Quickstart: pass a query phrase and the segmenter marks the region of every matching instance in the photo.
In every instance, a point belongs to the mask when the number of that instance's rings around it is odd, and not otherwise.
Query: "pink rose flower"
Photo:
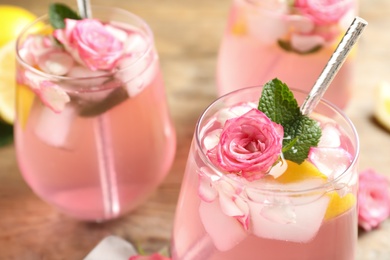
[[[309,18],[318,25],[325,25],[338,22],[347,12],[352,6],[353,2],[350,0],[296,0],[293,6],[301,11],[301,13]]]
[[[124,43],[116,38],[114,34],[109,31],[106,26],[96,19],[87,19],[79,20],[65,19],[65,29],[58,29],[54,31],[54,35],[65,47],[68,52],[78,61],[85,65],[90,69],[94,71],[97,70],[111,70],[115,67],[117,62],[123,54]]]
[[[139,255],[138,255],[130,257],[129,260],[171,260],[171,258],[163,256],[157,253],[155,253],[149,256]]]
[[[269,171],[271,167],[278,159],[281,153],[284,130],[282,126],[273,122],[262,112],[257,109],[253,109],[241,116],[227,120],[223,128],[218,144],[206,153],[211,161],[222,169],[230,173],[235,173],[241,175],[248,180],[255,180],[261,178]]]
[[[358,206],[359,207],[358,214],[358,223],[364,230],[369,231],[373,229],[378,227],[382,221],[386,220],[390,215],[390,183],[388,178],[377,173],[374,170],[370,169],[364,171],[359,174]]]

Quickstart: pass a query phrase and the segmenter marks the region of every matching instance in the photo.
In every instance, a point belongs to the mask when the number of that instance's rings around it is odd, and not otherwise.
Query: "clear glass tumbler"
[[[291,88],[309,91],[314,84],[357,12],[357,0],[323,1],[300,0],[233,0],[228,18],[227,26],[220,46],[217,67],[217,82],[219,96],[237,89],[240,86],[255,86],[263,84],[272,78],[278,77],[288,84]],[[355,47],[337,75],[325,95],[325,99],[327,99],[343,110],[346,106],[352,95]]]
[[[262,87],[251,87],[238,90],[221,97],[211,104],[201,116],[196,126],[182,185],[175,217],[171,248],[173,260],[207,259],[212,260],[261,259],[284,260],[312,259],[323,260],[354,260],[357,241],[357,207],[356,200],[358,180],[357,165],[359,150],[358,136],[353,125],[343,112],[326,101],[321,101],[310,117],[317,120],[322,130],[322,136],[314,152],[310,151],[308,159],[300,164],[285,160],[286,171],[282,175],[268,174],[259,179],[251,179],[242,172],[231,173],[224,170],[208,155],[213,152],[216,138],[234,140],[227,135],[221,135],[221,129],[227,120],[243,114],[257,106],[258,98],[261,93]],[[252,149],[250,145],[258,141],[250,141],[246,147],[232,147],[226,143],[221,149],[230,149],[245,156]],[[299,91],[292,91],[300,105],[307,95]],[[246,143],[248,135],[244,134],[234,136],[236,143]],[[253,126],[244,123],[239,126],[245,132]],[[266,143],[267,139],[258,142]]]
[[[162,181],[168,172],[173,161],[176,148],[176,137],[168,109],[158,55],[155,49],[153,34],[150,28],[140,17],[119,8],[93,6],[92,10],[93,18],[99,20],[100,24],[93,22],[77,28],[80,34],[72,37],[82,37],[77,41],[67,35],[69,43],[59,42],[61,33],[57,31],[57,38],[53,39],[54,31],[46,15],[24,30],[17,42],[17,77],[15,134],[17,158],[20,170],[25,180],[37,195],[64,213],[82,220],[93,221],[102,221],[112,219],[132,210],[143,202]],[[81,49],[81,44],[89,45],[83,53],[76,53],[74,45],[76,41]],[[102,57],[104,41],[109,41],[109,55]],[[121,46],[119,55],[113,58],[115,54],[112,46]],[[115,58],[115,62],[109,63]]]

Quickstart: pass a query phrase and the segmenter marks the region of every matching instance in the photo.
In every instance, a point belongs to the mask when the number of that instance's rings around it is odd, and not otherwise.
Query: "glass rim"
[[[87,80],[103,78],[107,78],[130,69],[138,64],[142,60],[151,52],[153,51],[154,37],[153,32],[147,22],[139,16],[131,12],[121,8],[115,7],[109,7],[98,5],[91,5],[92,14],[94,10],[105,11],[108,9],[111,11],[121,13],[128,16],[133,19],[140,25],[135,27],[145,29],[145,34],[147,42],[147,47],[145,51],[139,56],[135,62],[123,68],[107,72],[103,74],[99,74],[98,76],[78,77],[74,77],[55,75],[42,71],[27,63],[21,56],[19,50],[19,46],[21,43],[23,36],[27,36],[30,29],[36,25],[41,22],[45,22],[45,24],[48,24],[49,15],[45,14],[39,17],[24,27],[17,37],[16,42],[15,48],[16,52],[16,58],[17,62],[27,69],[37,74],[37,75],[55,80],[65,81],[70,80]]]
[[[355,150],[353,155],[353,159],[347,168],[335,178],[320,185],[318,185],[304,189],[287,189],[281,190],[276,188],[250,187],[250,189],[257,190],[264,192],[295,196],[294,195],[316,192],[326,190],[327,192],[329,187],[335,187],[338,182],[341,179],[357,165],[359,156],[360,146],[357,130],[349,117],[344,112],[331,102],[323,98],[322,97],[319,103],[324,105],[342,117],[350,128],[352,130],[353,138],[350,138],[353,144],[356,144]],[[237,181],[224,172],[211,162],[203,150],[200,138],[201,132],[201,124],[205,119],[205,117],[215,104],[227,97],[235,95],[240,92],[249,91],[255,89],[263,89],[262,85],[246,87],[225,94],[212,101],[201,114],[197,121],[195,128],[195,132],[196,146],[199,152],[202,161],[215,172],[218,176],[228,178],[231,182],[236,183]],[[290,88],[293,93],[308,94],[307,92],[301,90]]]

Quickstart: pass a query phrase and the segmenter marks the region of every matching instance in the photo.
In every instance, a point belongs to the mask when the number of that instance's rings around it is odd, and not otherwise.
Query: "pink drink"
[[[320,104],[313,115],[321,124],[322,134],[316,157],[311,155],[302,165],[315,167],[326,180],[319,181],[307,168],[297,168],[288,162],[287,170],[292,167],[293,174],[305,174],[298,181],[290,176],[288,181],[277,181],[283,174],[275,179],[269,176],[259,180],[248,182],[237,176],[227,175],[219,170],[210,162],[205,154],[213,135],[223,124],[223,118],[231,118],[231,112],[241,114],[251,107],[256,107],[256,98],[261,88],[248,88],[221,98],[211,105],[203,114],[196,129],[183,181],[175,218],[172,246],[172,255],[174,260],[209,259],[249,259],[291,260],[295,259],[344,260],[354,260],[357,240],[357,217],[356,208],[357,174],[356,164],[358,149],[358,143],[355,130],[347,118],[331,106],[325,103]],[[249,208],[249,217],[234,213],[235,210]],[[293,92],[299,102],[303,102],[305,95],[298,92]],[[240,104],[238,100],[251,102]]]
[[[314,84],[345,32],[356,11],[355,1],[351,0],[338,1],[340,6],[347,5],[345,12],[338,20],[327,25],[315,25],[303,15],[293,9],[287,9],[288,3],[293,1],[265,1],[233,0],[228,20],[227,27],[222,40],[219,53],[217,70],[218,90],[219,96],[242,87],[255,86],[272,78],[278,77],[288,84],[291,88],[309,91]],[[345,108],[352,93],[352,87],[354,52],[352,52],[333,81],[324,97],[341,108]],[[295,43],[297,50],[287,51],[277,43],[282,40],[289,44]],[[300,49],[305,54],[299,53]]]
[[[128,53],[136,59],[127,61],[130,66],[109,75],[84,77],[91,73],[86,69],[81,70],[86,75],[81,75],[76,78],[69,77],[59,78],[56,82],[71,98],[60,112],[53,111],[51,103],[37,94],[31,78],[42,80],[51,76],[31,68],[19,57],[18,72],[19,82],[17,92],[17,116],[15,124],[16,144],[17,155],[20,169],[25,179],[37,195],[63,212],[79,219],[100,221],[114,218],[132,210],[143,202],[162,181],[168,172],[174,157],[176,142],[175,133],[169,116],[157,54],[154,49],[150,30],[140,19],[126,12],[104,8],[100,9],[96,8],[93,15],[114,14],[121,23],[113,23],[114,27],[122,30],[132,37],[129,41],[133,51]],[[18,54],[23,55],[23,46]],[[132,24],[124,26],[127,21]]]

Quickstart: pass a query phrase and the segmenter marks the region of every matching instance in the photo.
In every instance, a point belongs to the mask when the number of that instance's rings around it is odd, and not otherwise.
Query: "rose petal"
[[[201,169],[198,174],[199,178],[199,182],[198,193],[201,199],[206,202],[210,202],[214,201],[217,197],[218,195],[218,191],[214,185],[212,179]]]
[[[70,100],[70,98],[66,92],[60,87],[54,83],[49,81],[44,81],[40,83],[40,95],[42,102],[54,111],[54,112],[59,113],[63,110],[65,106]]]
[[[201,202],[199,209],[200,218],[207,233],[209,235],[215,246],[219,251],[227,251],[233,248],[243,240],[244,240],[247,234],[240,222],[235,219],[224,214],[221,209],[218,200],[213,201],[215,202],[209,203],[205,202]]]

